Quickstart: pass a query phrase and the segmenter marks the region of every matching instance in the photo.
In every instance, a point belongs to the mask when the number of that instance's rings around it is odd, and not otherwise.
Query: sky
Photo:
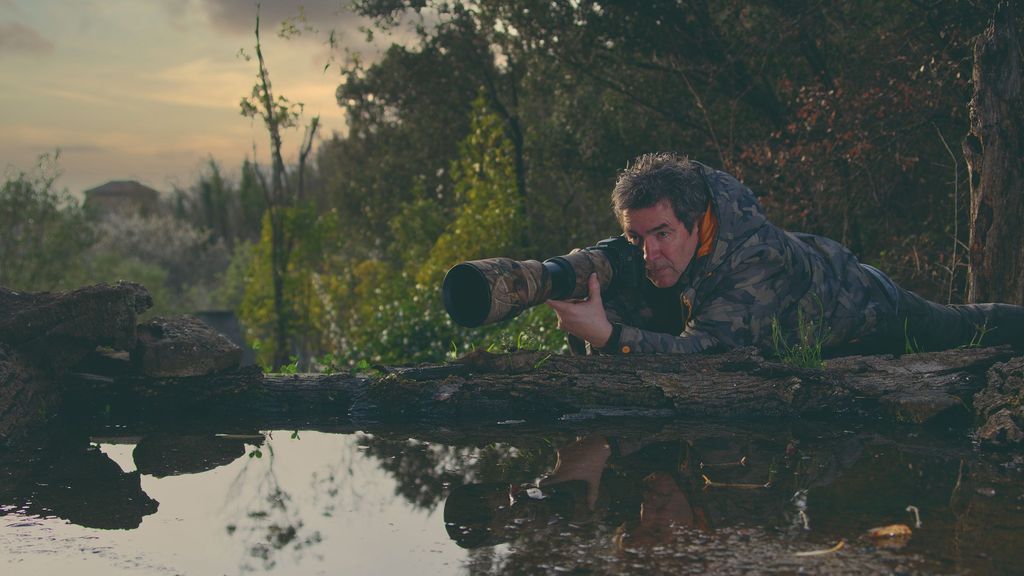
[[[255,0],[0,0],[0,165],[6,173],[32,170],[41,155],[59,151],[57,187],[76,194],[111,180],[136,180],[163,192],[191,186],[212,156],[229,175],[236,174],[244,159],[254,154],[265,163],[270,142],[261,123],[239,115],[239,100],[250,93],[256,78],[257,62],[239,57],[240,49],[254,55]],[[379,46],[367,45],[359,27],[369,23],[347,10],[348,0],[264,0],[261,9],[261,39],[275,94],[305,104],[305,119],[320,114],[323,139],[345,130],[344,112],[337,104],[333,93],[342,80],[337,63],[325,70],[332,54],[325,41],[331,29],[337,31],[342,45],[371,62],[380,52]],[[281,20],[298,14],[300,4],[315,32],[285,41],[277,36]],[[296,156],[302,131],[294,129],[285,135],[285,159]],[[374,41],[383,47],[397,38],[377,35]]]

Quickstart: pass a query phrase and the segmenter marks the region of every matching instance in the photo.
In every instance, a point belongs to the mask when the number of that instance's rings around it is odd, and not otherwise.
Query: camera
[[[464,262],[456,265],[447,272],[441,287],[445,308],[454,322],[466,327],[475,327],[513,318],[527,309],[551,299],[562,300],[583,298],[589,294],[587,284],[590,274],[596,273],[603,292],[614,290],[639,287],[646,277],[642,251],[627,241],[623,235],[600,240],[596,245],[542,261],[532,260],[519,261],[508,258],[494,258]]]

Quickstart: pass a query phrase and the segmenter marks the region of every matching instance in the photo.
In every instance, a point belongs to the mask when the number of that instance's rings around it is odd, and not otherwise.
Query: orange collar
[[[698,258],[708,255],[712,250],[715,236],[717,232],[718,224],[717,219],[713,212],[711,203],[709,200],[708,207],[701,220],[699,226],[699,247],[697,253]]]

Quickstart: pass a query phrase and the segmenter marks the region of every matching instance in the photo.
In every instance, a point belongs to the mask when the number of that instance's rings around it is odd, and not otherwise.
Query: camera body
[[[646,277],[642,251],[627,241],[623,235],[602,240],[593,246],[540,262],[535,260],[518,261],[506,258],[495,258],[459,263],[447,272],[442,289],[445,308],[454,322],[467,327],[474,327],[515,317],[528,308],[552,299],[560,300],[584,298],[588,295],[588,279],[593,272],[597,274],[602,291],[639,287]]]

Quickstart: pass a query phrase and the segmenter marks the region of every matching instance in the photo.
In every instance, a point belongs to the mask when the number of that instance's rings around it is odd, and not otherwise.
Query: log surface
[[[654,355],[574,357],[532,352],[498,355],[478,351],[453,364],[384,368],[373,374],[335,374],[265,375],[253,368],[204,377],[164,379],[124,378],[89,382],[73,378],[65,385],[66,395],[81,396],[78,406],[96,402],[125,407],[140,415],[198,416],[231,419],[242,414],[256,419],[287,415],[299,420],[330,416],[364,421],[421,420],[447,423],[516,420],[548,420],[590,416],[642,415],[676,417],[747,418],[807,415],[878,414],[896,421],[970,423],[970,400],[984,387],[986,370],[1015,356],[1010,347],[992,347],[891,357],[881,356],[840,358],[827,362],[823,370],[800,369],[767,361],[751,348],[710,356]]]

